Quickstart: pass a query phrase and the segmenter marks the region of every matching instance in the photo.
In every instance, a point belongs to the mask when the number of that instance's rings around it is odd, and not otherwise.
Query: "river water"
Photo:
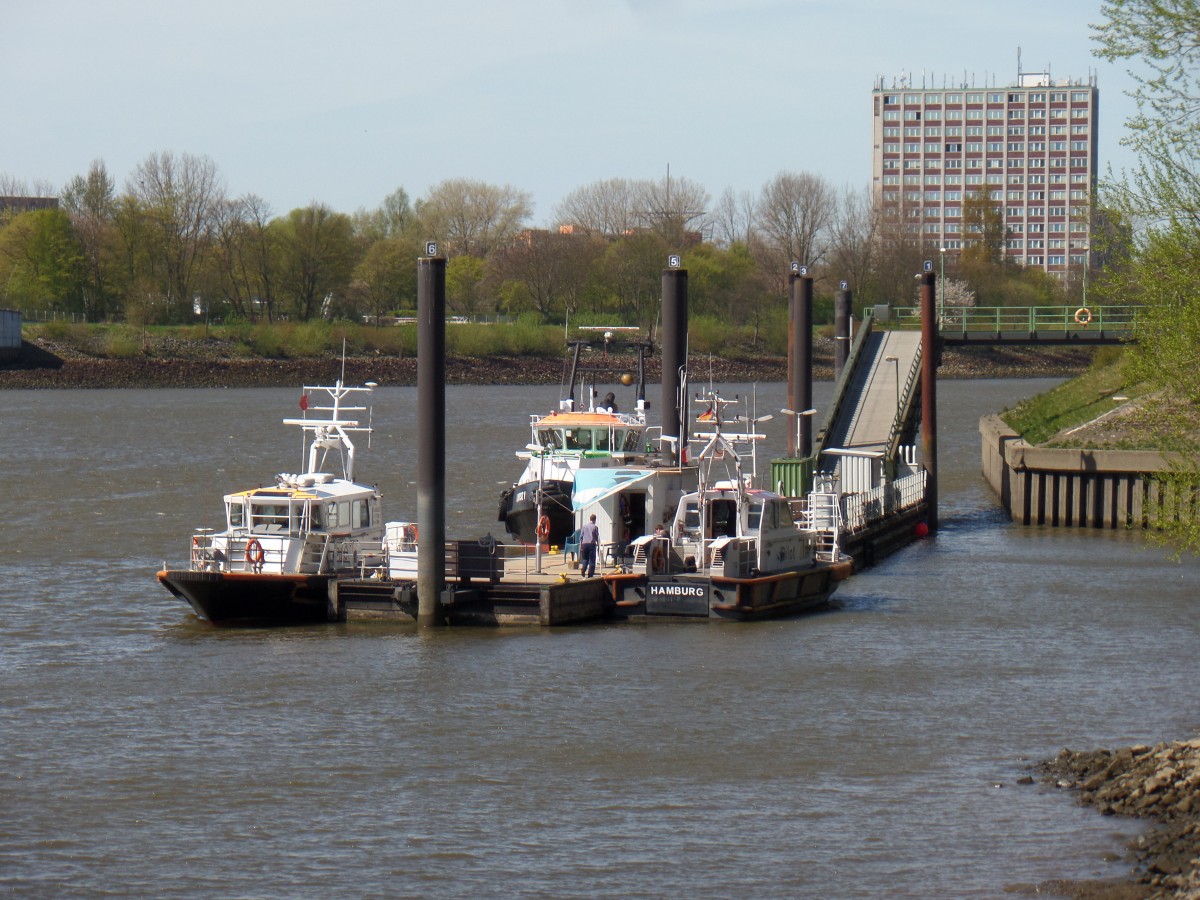
[[[269,630],[213,630],[153,581],[161,563],[183,564],[192,528],[218,524],[221,494],[300,467],[300,435],[279,422],[295,412],[298,390],[5,391],[0,468],[5,523],[0,533],[0,893],[36,897],[991,897],[1046,878],[1119,877],[1126,869],[1107,860],[1137,828],[1081,808],[1047,787],[1017,784],[1027,765],[1059,750],[1188,737],[1200,723],[1196,560],[1176,562],[1137,533],[1057,531],[1012,526],[979,476],[978,417],[1050,386],[1049,380],[943,382],[940,388],[941,531],[841,585],[829,612],[773,622],[434,630],[364,624]],[[554,388],[450,387],[447,521],[452,538],[495,532],[496,497],[521,468],[511,452],[528,441],[527,413],[549,410]],[[382,387],[375,398],[373,447],[360,450],[359,476],[378,479],[391,517],[415,515],[415,389]],[[774,447],[783,444],[783,385],[752,389]],[[829,385],[817,385],[817,406],[828,402]]]

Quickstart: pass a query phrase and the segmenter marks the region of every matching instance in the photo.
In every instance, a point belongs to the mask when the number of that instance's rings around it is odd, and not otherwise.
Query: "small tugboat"
[[[645,464],[646,458],[646,405],[644,387],[644,355],[650,346],[648,342],[619,342],[613,333],[624,329],[602,328],[603,340],[600,358],[581,362],[581,354],[596,350],[591,340],[573,340],[567,396],[559,401],[559,408],[546,415],[531,415],[531,442],[515,454],[526,466],[517,481],[500,496],[498,518],[511,536],[521,543],[563,546],[576,527],[572,500],[580,470],[612,469]],[[636,400],[633,414],[619,413],[613,392],[600,399],[594,381],[589,384],[582,376],[619,372],[622,367],[614,352],[623,347],[631,347],[636,355]],[[625,371],[618,378],[625,385],[634,384],[635,375]],[[586,403],[577,403],[576,391],[590,395]]]
[[[752,487],[737,446],[761,439],[761,434],[723,434],[721,408],[729,402],[710,392],[706,411],[699,421],[716,429],[696,436],[706,442],[694,457],[699,469],[699,489],[682,494],[668,530],[636,538],[631,545],[633,558],[630,576],[613,576],[615,592],[622,600],[617,604],[649,616],[684,616],[744,619],[766,618],[798,612],[825,604],[839,581],[851,573],[850,561],[837,550],[837,495],[810,493],[802,521],[796,521],[790,500],[772,492]]]
[[[197,615],[216,625],[275,625],[329,621],[329,583],[336,578],[415,569],[416,528],[391,522],[386,543],[380,493],[373,487],[354,482],[354,432],[371,432],[371,426],[344,416],[368,409],[344,403],[351,394],[371,391],[376,384],[350,388],[339,381],[333,386],[304,386],[301,400],[302,418],[285,418],[283,422],[312,435],[305,470],[298,474],[279,473],[274,484],[224,495],[225,527],[219,531],[200,529],[192,536],[189,568],[159,571],[156,577],[171,593],[189,603]],[[309,392],[327,394],[331,405],[309,405]],[[342,470],[340,475],[325,471],[332,461]]]

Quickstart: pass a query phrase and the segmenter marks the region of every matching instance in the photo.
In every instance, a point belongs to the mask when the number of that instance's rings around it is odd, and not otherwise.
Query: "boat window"
[[[358,527],[368,527],[370,524],[370,517],[369,504],[364,500],[353,500],[353,515],[352,522]]]
[[[590,442],[590,430],[586,429],[568,429],[565,433],[565,448],[571,450],[584,450],[591,449]]]
[[[609,439],[610,433],[608,429],[595,429],[594,436],[595,441],[594,446],[596,450],[609,450]]]
[[[561,449],[563,446],[563,435],[561,430],[557,429],[545,428],[538,431],[538,442],[540,446],[550,449]]]
[[[698,504],[694,501],[686,503],[684,519],[684,527],[686,531],[694,532],[699,530],[700,524],[700,520]]]
[[[228,506],[227,514],[229,529],[243,528],[245,523],[244,512],[244,505],[240,501],[236,502],[231,502]]]
[[[627,452],[635,452],[639,450],[640,442],[640,433],[633,430],[628,430],[624,435],[622,449]]]
[[[350,501],[342,501],[337,504],[338,514],[338,524],[343,527],[351,527],[352,521],[351,516]]]
[[[285,533],[289,531],[289,506],[285,504],[253,504],[252,509],[252,530],[262,533]]]
[[[764,509],[762,503],[752,501],[749,507],[747,529],[752,532],[758,531],[763,527],[772,528],[773,526],[769,513],[764,527],[762,519]]]
[[[793,517],[790,504],[785,501],[776,501],[777,513],[777,523],[778,527],[795,527],[795,521]]]
[[[323,523],[323,517],[322,513],[324,508],[319,505],[315,504],[311,506],[310,516],[311,514],[311,530],[321,530]]]

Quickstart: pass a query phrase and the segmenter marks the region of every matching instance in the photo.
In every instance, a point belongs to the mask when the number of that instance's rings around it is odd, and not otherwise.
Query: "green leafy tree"
[[[486,272],[484,259],[470,255],[458,255],[447,260],[446,281],[446,299],[449,310],[459,315],[473,315],[481,312],[485,294],[485,284]]]
[[[1138,341],[1134,354],[1133,373],[1162,388],[1174,420],[1174,447],[1181,455],[1171,471],[1159,479],[1169,499],[1158,522],[1166,538],[1179,548],[1200,554],[1200,518],[1197,514],[1197,493],[1200,488],[1200,446],[1193,423],[1200,408],[1200,389],[1195,374],[1200,366],[1200,306],[1195,287],[1200,279],[1200,5],[1193,0],[1109,0],[1101,6],[1106,21],[1095,28],[1099,56],[1108,60],[1132,60],[1137,112],[1127,123],[1130,144],[1138,154],[1137,168],[1105,186],[1113,207],[1135,225],[1134,253],[1124,283],[1145,305],[1135,324]]]
[[[366,290],[363,302],[367,312],[378,323],[382,317],[402,309],[415,309],[417,301],[417,260],[421,250],[413,238],[395,237],[377,241],[371,245],[362,260],[355,269],[354,278]]]
[[[1126,141],[1138,152],[1139,165],[1123,182],[1127,204],[1149,221],[1186,221],[1200,226],[1200,59],[1200,5],[1193,0],[1107,0],[1100,9],[1106,20],[1094,28],[1098,56],[1111,61],[1133,61],[1139,64],[1129,70],[1136,86],[1130,94],[1137,104],[1137,113],[1125,124],[1131,136]]]
[[[286,309],[300,321],[307,321],[316,316],[330,317],[336,312],[348,313],[341,305],[358,258],[350,216],[335,212],[323,204],[313,204],[307,207],[291,211],[283,220],[277,220],[272,226],[279,243],[279,259],[278,284]]]
[[[63,210],[43,209],[19,214],[0,231],[0,279],[6,304],[28,310],[51,310],[76,313],[83,313],[84,251],[75,234],[70,218]]]

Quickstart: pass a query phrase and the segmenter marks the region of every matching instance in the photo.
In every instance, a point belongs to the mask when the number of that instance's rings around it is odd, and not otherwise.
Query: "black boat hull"
[[[331,620],[328,592],[333,575],[287,575],[203,572],[186,570],[167,570],[158,572],[157,578],[171,593],[187,602],[198,616],[217,626],[248,626],[323,623]]]
[[[533,544],[537,541],[536,530],[538,519],[537,498],[538,482],[530,482],[518,485],[504,495],[505,507],[502,518],[509,534],[520,543]],[[562,547],[575,528],[574,515],[571,502],[574,482],[559,480],[541,482],[542,494],[542,513],[549,521],[550,529],[549,536],[542,543]]]

